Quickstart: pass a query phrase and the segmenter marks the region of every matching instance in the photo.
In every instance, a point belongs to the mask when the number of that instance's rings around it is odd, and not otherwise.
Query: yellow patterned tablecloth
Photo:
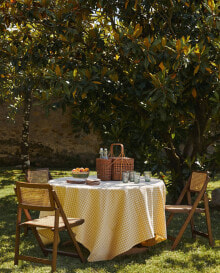
[[[164,182],[158,179],[151,179],[151,183],[142,181],[138,184],[130,183],[126,184],[118,181],[101,182],[99,186],[94,186],[71,184],[65,182],[71,177],[52,180],[50,181],[57,193],[67,217],[77,217],[85,219],[85,223],[82,225],[73,229],[76,233],[76,240],[85,246],[91,252],[87,260],[91,262],[111,259],[118,255],[123,253],[139,243],[144,242],[143,245],[152,245],[166,239],[165,201],[166,197],[166,192]],[[47,230],[41,230],[40,234],[44,242],[51,241],[53,235]],[[41,216],[49,215],[45,211]]]

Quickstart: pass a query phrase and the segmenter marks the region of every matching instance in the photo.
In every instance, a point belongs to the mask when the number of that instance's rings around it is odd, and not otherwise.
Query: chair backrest
[[[48,173],[48,180],[52,180],[53,178],[50,172],[49,168],[39,168],[35,169],[38,171],[39,170],[46,170]]]
[[[28,183],[22,182],[16,182],[16,194],[18,199],[18,203],[21,208],[26,209],[44,211],[51,211],[55,210],[55,203],[51,185],[47,184]]]
[[[44,169],[46,170],[28,170],[27,172],[27,176],[26,178],[29,183],[48,183],[49,178],[49,174],[48,169]]]
[[[201,190],[206,182],[207,185],[209,179],[208,174],[207,172],[197,171],[193,171],[190,178],[190,185],[189,187],[190,191],[197,192],[201,191]]]

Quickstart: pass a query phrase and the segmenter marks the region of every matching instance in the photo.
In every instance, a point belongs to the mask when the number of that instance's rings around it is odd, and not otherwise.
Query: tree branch
[[[174,145],[171,137],[170,134],[167,134],[165,137],[165,138],[167,142],[167,147],[164,148],[167,154],[167,155],[172,163],[172,168],[178,173],[180,169],[181,162],[181,158],[176,151],[176,149]]]
[[[172,20],[174,5],[172,1],[173,0],[170,0],[171,6],[168,10],[169,12],[168,11],[168,16],[165,15],[167,14],[161,13],[158,9],[159,14],[164,21],[168,26],[170,30],[170,31],[174,37],[176,36],[172,26]]]
[[[169,9],[170,13],[168,19],[168,25],[170,29],[170,30],[174,37],[175,37],[175,33],[172,26],[172,21],[173,13],[174,5],[172,0],[170,0],[171,8]]]

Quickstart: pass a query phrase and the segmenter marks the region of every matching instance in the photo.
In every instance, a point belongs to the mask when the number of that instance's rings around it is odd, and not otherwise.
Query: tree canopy
[[[95,93],[83,88],[83,98],[79,91],[74,104],[75,120],[74,125],[78,119],[80,127],[89,128],[90,121],[102,133],[107,142],[118,141],[126,144],[128,154],[135,156],[137,166],[141,169],[148,167],[157,173],[171,171],[172,177],[170,190],[176,191],[182,187],[182,182],[194,168],[208,168],[215,171],[219,163],[219,149],[217,145],[219,138],[219,31],[218,4],[212,1],[143,1],[107,2],[103,1],[97,17],[96,31],[105,43],[102,49],[100,85]],[[213,155],[208,152],[211,145],[215,146]]]
[[[26,90],[32,90],[36,98],[47,101],[53,96],[53,107],[61,105],[72,104],[74,125],[88,132],[92,127],[101,133],[106,143],[123,142],[127,148],[127,154],[134,156],[137,167],[142,170],[147,167],[160,174],[170,171],[172,176],[170,187],[175,191],[182,186],[182,182],[193,168],[206,168],[215,169],[220,160],[217,158],[219,135],[219,32],[220,26],[217,1],[155,0],[98,1],[72,0],[61,1],[49,0],[34,1],[30,0],[12,1],[1,3],[1,15],[0,19],[2,60],[5,65],[0,67],[1,82],[3,82],[4,98],[10,94],[15,98],[15,91],[19,91],[22,99]],[[212,145],[214,153],[210,155],[208,150]]]

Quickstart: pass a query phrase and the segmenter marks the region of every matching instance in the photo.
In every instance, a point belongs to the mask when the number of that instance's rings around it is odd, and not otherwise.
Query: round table
[[[56,191],[67,217],[77,217],[85,219],[85,223],[78,227],[72,228],[76,235],[76,240],[85,246],[91,252],[87,260],[91,262],[105,260],[109,260],[129,250],[135,245],[145,241],[145,245],[152,245],[158,242],[165,240],[167,236],[166,231],[165,209],[166,191],[164,183],[160,179],[151,178],[151,182],[145,182],[142,177],[139,184],[130,183],[122,183],[122,181],[101,181],[100,185],[91,186],[84,184],[70,184],[65,181],[71,179],[71,177],[64,177],[48,181]],[[45,232],[39,231],[43,239],[49,239],[50,235],[46,230]],[[48,212],[42,212],[41,216],[48,215]]]

